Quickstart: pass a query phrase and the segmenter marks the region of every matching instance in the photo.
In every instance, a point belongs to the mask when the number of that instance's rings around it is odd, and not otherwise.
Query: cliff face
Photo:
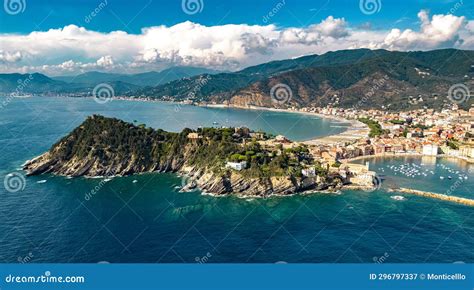
[[[70,176],[101,176],[128,175],[136,173],[156,171],[176,171],[183,165],[186,149],[186,143],[179,147],[180,143],[185,137],[185,132],[179,134],[153,130],[135,126],[116,119],[111,119],[98,116],[91,116],[85,122],[53,146],[50,151],[26,163],[24,168],[29,175],[48,173]]]
[[[238,171],[222,169],[225,161],[225,157],[238,151],[241,146],[228,137],[228,132],[223,129],[211,129],[199,139],[189,139],[188,135],[193,130],[187,129],[180,133],[172,133],[134,125],[115,119],[107,118],[100,116],[92,116],[68,135],[53,145],[49,151],[38,157],[27,162],[24,167],[28,175],[36,175],[48,173],[74,177],[85,176],[89,177],[104,176],[124,176],[138,173],[153,172],[179,172],[191,177],[194,185],[206,192],[217,194],[257,195],[264,196],[275,194],[281,195],[292,194],[313,188],[325,188],[328,184],[317,184],[314,179],[289,176],[262,176],[258,177],[246,176]]]

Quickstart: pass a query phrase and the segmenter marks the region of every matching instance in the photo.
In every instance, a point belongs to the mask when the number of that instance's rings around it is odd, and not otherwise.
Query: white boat
[[[393,195],[395,196],[392,196],[389,198],[400,201],[407,199],[405,197],[397,195]]]

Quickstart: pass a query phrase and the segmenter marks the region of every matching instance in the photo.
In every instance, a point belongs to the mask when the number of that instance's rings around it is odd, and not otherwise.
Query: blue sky
[[[334,50],[362,48],[400,50],[427,50],[451,47],[462,49],[474,49],[474,0],[398,0],[221,0],[62,0],[4,0],[4,6],[0,13],[0,72],[30,72],[37,71],[52,75],[75,74],[92,70],[131,73],[163,69],[173,66],[198,66],[224,70],[234,70],[269,61],[296,57],[309,54],[319,54]],[[198,10],[193,10],[182,3],[197,4]]]
[[[270,0],[241,0],[237,1],[221,0],[203,0],[204,8],[202,12],[194,15],[186,15],[181,8],[181,0],[108,0],[107,10],[101,12],[101,16],[88,23],[83,20],[102,1],[92,0],[26,0],[27,8],[23,14],[15,15],[1,14],[0,32],[13,33],[27,33],[31,31],[62,27],[69,24],[74,24],[93,30],[105,32],[116,30],[123,30],[133,33],[139,33],[142,27],[161,25],[170,26],[188,20],[206,25],[233,24],[262,24],[262,18],[280,1]],[[307,26],[331,15],[335,17],[342,17],[355,25],[361,25],[369,21],[374,28],[386,28],[397,22],[401,28],[414,27],[418,20],[415,14],[422,9],[429,9],[433,14],[448,13],[458,1],[452,0],[431,1],[425,0],[381,0],[381,12],[369,16],[359,12],[359,0],[286,0],[285,8],[272,19],[273,23],[283,27],[297,26],[295,27]],[[472,15],[474,10],[474,3],[468,4],[469,0],[465,0],[462,9],[454,10],[454,15]]]

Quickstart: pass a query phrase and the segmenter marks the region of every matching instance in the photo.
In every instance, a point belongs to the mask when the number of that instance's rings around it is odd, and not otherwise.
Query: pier
[[[408,194],[412,194],[420,196],[432,198],[451,202],[474,207],[474,200],[466,198],[436,193],[423,191],[406,188],[394,188],[390,190]]]

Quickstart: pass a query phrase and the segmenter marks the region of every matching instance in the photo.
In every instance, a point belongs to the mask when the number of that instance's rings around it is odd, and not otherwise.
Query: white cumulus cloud
[[[467,23],[464,16],[460,17],[449,14],[447,15],[434,15],[431,20],[427,11],[423,10],[418,13],[418,17],[421,23],[421,27],[420,31],[415,31],[408,29],[402,31],[399,29],[392,29],[385,39],[382,46],[392,49],[429,49],[443,47],[454,47],[462,44],[462,40],[460,37],[459,33],[462,27],[467,28]]]
[[[232,24],[208,26],[188,21],[171,26],[156,26],[143,28],[139,34],[132,34],[122,31],[114,31],[106,33],[93,31],[74,25],[69,25],[62,28],[33,32],[25,35],[11,34],[0,34],[0,72],[28,72],[37,71],[53,75],[78,73],[93,70],[129,72],[138,72],[161,69],[175,65],[194,66],[203,66],[216,69],[235,70],[272,60],[291,58],[309,54],[319,54],[334,50],[360,48],[383,48],[393,50],[424,50],[448,47],[467,49],[474,49],[474,22],[467,20],[465,16],[445,15],[441,14],[430,16],[427,11],[423,10],[417,14],[421,24],[417,28],[401,30],[395,27],[384,30],[372,30],[370,25],[352,26],[345,19],[329,16],[317,23],[304,27],[288,27],[282,28],[272,24],[263,25]]]

